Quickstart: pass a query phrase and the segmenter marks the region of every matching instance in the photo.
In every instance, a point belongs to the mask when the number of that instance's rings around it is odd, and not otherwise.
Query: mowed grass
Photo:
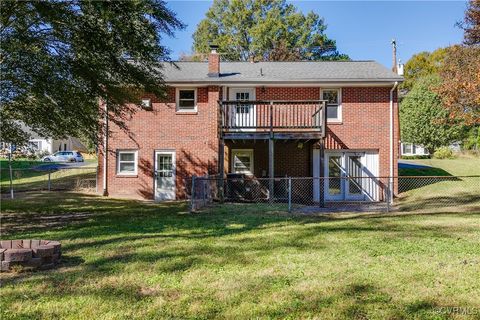
[[[64,257],[62,265],[56,270],[29,273],[1,274],[1,319],[201,319],[214,318],[246,319],[250,318],[329,319],[478,319],[480,310],[480,213],[446,214],[379,214],[300,216],[279,212],[270,212],[253,205],[218,206],[199,213],[189,214],[185,203],[156,204],[66,193],[56,195],[38,193],[18,201],[2,201],[3,237],[19,239],[38,238],[61,241]],[[449,313],[450,307],[466,308],[468,314]]]
[[[48,187],[49,172],[45,170],[36,170],[40,166],[53,164],[35,160],[20,159],[12,161],[12,166],[13,186],[14,192],[20,192],[36,190],[46,190]],[[52,189],[73,189],[78,181],[95,180],[96,174],[96,160],[86,160],[85,167],[80,167],[63,169],[50,172],[51,186]],[[6,193],[10,192],[10,173],[7,160],[0,160],[0,193]]]
[[[415,160],[405,161],[407,162],[426,165],[431,167],[425,168],[417,168],[400,169],[399,187],[400,197],[396,202],[398,209],[407,211],[420,210],[431,212],[436,209],[453,212],[466,211],[480,211],[480,158],[472,156],[460,156],[454,159],[433,159]],[[404,176],[414,176],[419,178],[410,178]]]

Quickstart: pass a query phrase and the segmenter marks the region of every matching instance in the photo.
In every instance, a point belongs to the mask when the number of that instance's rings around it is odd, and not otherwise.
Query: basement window
[[[176,97],[177,111],[180,112],[196,112],[197,110],[197,90],[193,88],[185,89],[181,88],[183,89],[177,89],[176,93]]]
[[[137,162],[138,154],[136,150],[118,150],[117,153],[117,174],[120,175],[136,175],[137,173]]]
[[[253,149],[245,149],[241,150],[237,149],[232,150],[232,169],[233,173],[251,175],[253,175],[254,170],[253,155]]]

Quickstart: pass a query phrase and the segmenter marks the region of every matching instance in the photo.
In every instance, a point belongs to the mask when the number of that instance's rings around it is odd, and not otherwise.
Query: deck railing
[[[318,132],[324,134],[325,126],[325,101],[319,100],[302,100],[300,101],[219,101],[221,124],[221,128],[223,132],[239,132],[244,131],[249,132],[253,131],[258,132],[281,132],[294,132],[298,131],[305,132]]]

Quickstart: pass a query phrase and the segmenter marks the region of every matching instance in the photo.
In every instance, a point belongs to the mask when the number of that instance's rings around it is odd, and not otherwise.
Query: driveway
[[[398,163],[398,167],[401,169],[418,169],[431,168],[431,166],[422,164],[419,164],[414,162],[402,160],[399,160]]]

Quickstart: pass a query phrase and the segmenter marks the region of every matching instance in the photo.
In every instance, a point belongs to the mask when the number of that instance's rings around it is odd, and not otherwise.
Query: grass
[[[398,173],[402,176],[409,176],[407,175],[416,176],[456,176],[480,175],[480,157],[470,156],[463,155],[453,159],[429,159],[407,160],[402,160],[403,162],[420,164],[429,166],[432,168],[418,169],[406,169],[400,168]]]
[[[37,167],[42,165],[51,164],[36,160],[22,159],[17,159],[12,161],[13,177],[13,187],[15,192],[20,192],[36,190],[44,190],[48,188],[48,171],[33,170]],[[53,171],[50,175],[52,189],[71,189],[79,182],[95,179],[95,174],[96,159],[91,160],[86,160],[86,168],[79,167],[73,169]],[[0,160],[0,193],[8,193],[10,189],[10,173],[8,167],[8,160]]]
[[[412,160],[407,162],[415,163],[430,166],[429,168],[410,169],[399,169],[400,176],[422,176],[419,178],[399,178],[399,184],[400,198],[397,202],[397,207],[401,210],[407,211],[418,210],[423,210],[430,211],[441,208],[444,212],[449,211],[453,212],[466,211],[480,211],[480,177],[465,177],[455,178],[458,176],[465,176],[480,175],[480,157],[471,157],[464,156],[453,159],[434,159]]]
[[[172,318],[187,319],[225,318],[238,319],[250,318],[393,319],[474,319],[480,317],[480,216],[479,212],[466,214],[415,214],[294,216],[281,212],[272,212],[249,205],[218,206],[197,214],[189,214],[184,203],[157,204],[66,193],[57,195],[36,193],[17,201],[2,201],[3,237],[19,239],[37,238],[61,240],[65,260],[58,270],[1,275],[2,286],[0,298],[2,319],[152,319]],[[453,314],[449,307],[471,308],[468,315]]]

